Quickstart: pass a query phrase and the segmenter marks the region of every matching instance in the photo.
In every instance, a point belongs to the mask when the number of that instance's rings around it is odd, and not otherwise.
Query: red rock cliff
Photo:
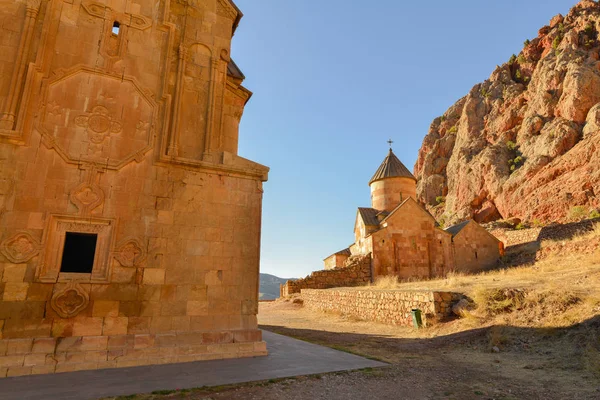
[[[415,168],[415,175],[418,179],[417,196],[433,213],[449,222],[472,217],[481,222],[517,217],[523,220],[547,222],[565,220],[573,206],[585,206],[589,211],[600,207],[600,137],[600,5],[593,1],[583,0],[564,17],[558,14],[548,25],[540,29],[538,37],[526,42],[521,53],[493,72],[489,80],[475,86],[466,97],[461,99],[433,122],[423,142]]]

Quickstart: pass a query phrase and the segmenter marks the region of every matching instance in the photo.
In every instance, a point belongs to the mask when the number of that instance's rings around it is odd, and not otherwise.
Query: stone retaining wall
[[[289,281],[285,284],[280,286],[280,296],[283,297],[296,293],[300,293],[302,289],[324,289],[336,287],[342,287],[361,286],[366,285],[372,282],[371,258],[370,254],[349,259],[350,263],[347,267],[330,270],[316,271],[304,279],[300,279],[295,281]]]
[[[422,313],[423,324],[430,323],[434,320],[444,319],[452,313],[452,305],[463,296],[457,293],[424,291],[420,292],[413,292],[393,290],[381,290],[365,288],[337,288],[324,290],[303,289],[301,293],[304,304],[307,308],[323,311],[338,312],[368,321],[373,321],[387,324],[405,326],[413,326],[411,309],[420,309]]]

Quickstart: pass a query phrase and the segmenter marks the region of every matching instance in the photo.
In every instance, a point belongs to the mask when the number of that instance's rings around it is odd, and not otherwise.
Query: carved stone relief
[[[146,251],[140,240],[133,238],[128,238],[121,243],[118,247],[115,253],[115,259],[124,267],[140,267],[144,262],[146,258]]]
[[[11,263],[25,263],[39,253],[40,249],[40,243],[31,235],[27,232],[19,232],[3,241],[0,247],[1,252]]]
[[[105,195],[101,188],[94,184],[83,182],[73,190],[70,195],[70,199],[78,208],[83,215],[87,214],[105,202]]]
[[[51,299],[51,305],[54,311],[63,318],[70,318],[74,317],[86,308],[89,304],[89,296],[85,289],[81,285],[74,281],[68,283],[63,287],[58,290],[56,290]]]
[[[79,67],[71,71],[59,73],[46,85],[45,92],[44,106],[38,126],[44,137],[43,143],[48,147],[55,149],[65,160],[77,163],[96,163],[104,165],[109,169],[119,169],[133,160],[141,161],[146,153],[153,145],[157,106],[149,93],[141,88],[134,78],[102,74],[85,67]],[[65,92],[71,93],[71,96],[63,96]]]

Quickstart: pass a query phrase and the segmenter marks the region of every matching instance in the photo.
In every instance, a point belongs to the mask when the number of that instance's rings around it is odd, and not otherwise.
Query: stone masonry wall
[[[238,125],[251,92],[242,86],[243,74],[237,73],[230,57],[231,38],[241,14],[230,0],[158,1],[150,0],[0,0],[0,259],[0,377],[225,358],[267,355],[266,347],[257,324],[263,183],[268,177],[268,168],[238,156]],[[86,238],[87,246],[76,246],[75,238]]]
[[[345,267],[332,270],[315,271],[306,278],[294,281],[288,281],[285,285],[281,285],[280,292],[281,298],[291,294],[298,293],[303,289],[323,289],[335,287],[339,287],[358,286],[367,284],[372,281],[371,262],[371,255],[369,254],[364,256],[356,257],[349,259],[349,265]]]
[[[413,326],[411,309],[420,309],[422,313],[423,324],[427,324],[436,319],[442,319],[450,315],[453,304],[461,298],[460,294],[445,292],[411,292],[392,290],[380,290],[365,288],[343,288],[339,289],[316,290],[308,289],[300,290],[306,307],[322,311],[338,312],[365,320],[400,326]]]

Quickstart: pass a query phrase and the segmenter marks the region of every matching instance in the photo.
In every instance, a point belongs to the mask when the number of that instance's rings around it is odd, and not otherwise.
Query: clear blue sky
[[[246,108],[240,129],[240,155],[271,167],[271,173],[264,192],[261,271],[283,277],[301,277],[324,266],[321,259],[352,244],[356,207],[371,205],[368,181],[386,155],[388,137],[394,139],[394,152],[412,170],[422,141],[432,120],[467,93],[473,85],[487,79],[496,66],[505,62],[522,48],[525,39],[536,37],[539,29],[558,13],[566,14],[576,0],[436,1],[400,1],[385,0],[374,2],[339,0],[236,0],[245,15],[234,37],[232,55],[246,76],[245,86],[255,93]]]

